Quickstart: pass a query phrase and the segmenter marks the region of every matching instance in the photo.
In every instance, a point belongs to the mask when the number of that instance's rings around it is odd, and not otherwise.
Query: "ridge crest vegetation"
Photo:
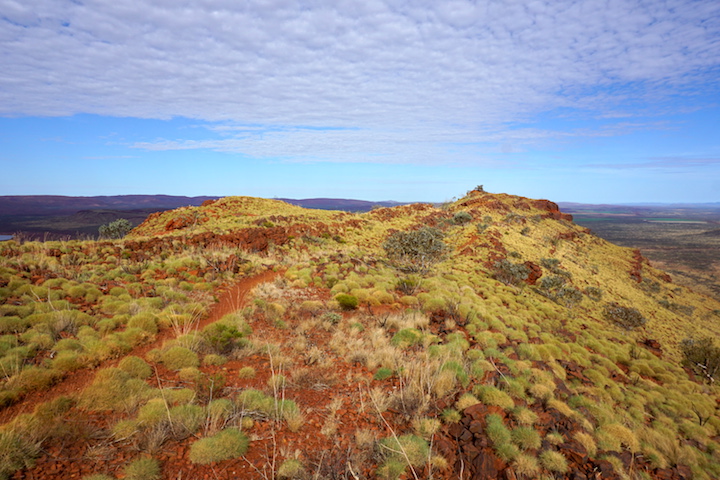
[[[495,478],[720,479],[720,396],[716,380],[720,367],[720,302],[676,284],[634,250],[612,245],[577,225],[552,202],[487,192],[480,187],[445,205],[413,204],[361,213],[306,209],[275,200],[233,196],[151,215],[129,233],[109,229],[99,241],[0,242],[0,478],[181,478],[416,479]]]

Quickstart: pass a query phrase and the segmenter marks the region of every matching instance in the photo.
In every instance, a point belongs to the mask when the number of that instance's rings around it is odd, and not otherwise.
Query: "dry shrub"
[[[225,398],[211,400],[207,406],[206,431],[214,433],[222,428],[232,416],[234,412],[234,407],[231,401]]]
[[[512,464],[516,474],[530,478],[536,478],[540,470],[538,459],[534,456],[524,453],[520,453],[515,458]]]
[[[594,457],[597,453],[597,446],[593,437],[589,434],[581,431],[577,431],[573,436],[585,449],[589,457]]]

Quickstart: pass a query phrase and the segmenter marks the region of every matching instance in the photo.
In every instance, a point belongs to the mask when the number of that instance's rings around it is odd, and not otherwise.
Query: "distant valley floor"
[[[705,293],[720,299],[720,205],[691,205],[675,206],[671,205],[635,206],[560,204],[563,211],[572,214],[576,223],[590,229],[595,235],[622,246],[636,248],[656,266],[670,273],[676,282],[700,289]]]

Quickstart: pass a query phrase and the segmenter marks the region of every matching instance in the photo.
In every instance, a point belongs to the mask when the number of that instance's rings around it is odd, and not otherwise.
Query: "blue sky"
[[[442,201],[461,195],[480,183],[489,191],[562,201],[594,203],[653,202],[720,202],[720,3],[716,1],[465,1],[327,0],[199,1],[0,0],[0,195],[47,194],[76,195],[150,194],[285,197],[339,197],[371,200]]]

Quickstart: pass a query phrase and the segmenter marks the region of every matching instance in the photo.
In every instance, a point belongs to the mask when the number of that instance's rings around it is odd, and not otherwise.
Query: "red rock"
[[[479,403],[466,408],[463,413],[464,413],[465,418],[469,418],[473,420],[480,421],[485,418],[487,413],[487,408],[483,403]]]
[[[483,431],[483,427],[480,421],[475,420],[471,422],[469,427],[468,430],[477,436],[479,434]]]
[[[535,285],[537,281],[542,275],[542,271],[541,267],[537,265],[530,261],[527,261],[523,264],[529,269],[529,273],[525,283],[529,285]]]
[[[472,479],[483,480],[496,479],[499,477],[500,471],[498,467],[498,458],[493,454],[487,451],[480,453],[472,464],[473,471],[472,472]]]
[[[676,476],[676,478],[683,480],[689,480],[693,478],[692,471],[690,467],[685,465],[680,465],[675,468]]]

